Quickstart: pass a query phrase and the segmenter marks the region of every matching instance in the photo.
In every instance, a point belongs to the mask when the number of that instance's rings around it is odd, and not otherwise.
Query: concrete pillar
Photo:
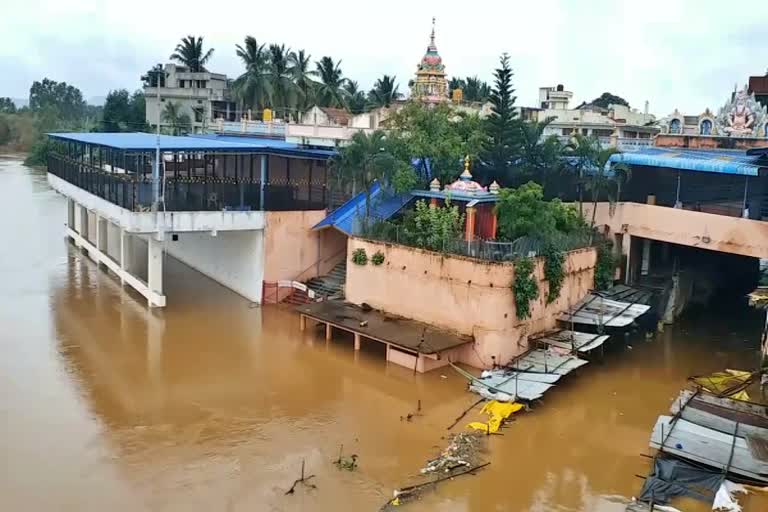
[[[629,285],[632,283],[632,279],[631,272],[632,266],[631,253],[632,237],[629,233],[624,233],[622,237],[622,248],[621,246],[622,255],[626,258],[625,265],[625,284]]]
[[[163,243],[159,241],[153,236],[148,236],[148,257],[147,284],[150,290],[162,295],[163,293]]]
[[[67,199],[68,207],[68,215],[67,226],[71,229],[77,231],[77,227],[75,221],[75,210],[76,204],[74,200],[70,198]]]
[[[469,241],[473,240],[475,229],[475,219],[476,209],[473,207],[467,207],[466,210],[465,233],[465,240]]]
[[[306,316],[302,314],[301,316],[300,314],[300,329],[301,331],[305,331],[306,329]]]
[[[96,217],[96,246],[102,253],[107,254],[108,226],[108,221],[97,214]]]
[[[131,235],[127,233],[123,228],[120,228],[120,249],[119,262],[122,270],[131,274],[131,246],[130,248],[131,240]],[[121,276],[121,284],[125,285],[125,283],[122,273]]]
[[[361,336],[359,333],[355,333],[354,336],[354,349],[355,351],[359,351],[361,347]]]
[[[490,239],[495,240],[497,235],[498,225],[498,220],[497,215],[495,209],[492,209],[491,212],[492,217],[491,218],[491,226]]]
[[[76,230],[81,237],[87,241],[89,237],[88,232],[88,210],[83,206],[78,206],[79,210],[79,214],[78,225]],[[78,247],[82,247],[79,244]]]
[[[330,341],[332,337],[332,326],[330,323],[326,323],[325,330],[325,337],[326,341]]]

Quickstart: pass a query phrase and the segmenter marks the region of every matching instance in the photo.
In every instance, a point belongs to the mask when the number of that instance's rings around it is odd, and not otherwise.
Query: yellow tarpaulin
[[[748,393],[742,389],[747,386],[749,381],[752,377],[751,372],[727,369],[725,372],[717,372],[707,376],[695,377],[691,379],[695,383],[710,392],[738,400],[749,401]]]
[[[500,402],[493,400],[486,403],[479,413],[486,414],[490,417],[487,423],[479,422],[474,422],[467,424],[468,428],[480,430],[486,432],[494,433],[498,431],[502,422],[513,414],[521,410],[524,406],[518,403]]]

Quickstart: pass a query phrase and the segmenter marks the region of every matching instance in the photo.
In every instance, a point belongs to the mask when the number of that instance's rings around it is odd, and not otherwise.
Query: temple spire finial
[[[430,39],[430,45],[431,47],[435,47],[435,25],[436,19],[433,15],[432,20],[432,27]]]

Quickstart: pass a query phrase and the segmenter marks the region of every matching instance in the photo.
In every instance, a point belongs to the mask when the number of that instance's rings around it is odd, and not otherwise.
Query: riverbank
[[[0,439],[0,451],[12,470],[0,484],[0,508],[5,510],[164,511],[253,510],[320,511],[375,510],[445,446],[446,427],[478,397],[467,392],[464,379],[447,369],[420,375],[387,363],[373,342],[354,352],[352,338],[338,337],[326,345],[322,331],[300,331],[297,314],[278,306],[252,308],[238,296],[171,259],[164,284],[174,299],[164,311],[151,310],[62,239],[67,204],[47,186],[45,174],[22,166],[19,160],[1,159],[0,164],[0,202],[23,215],[0,218],[11,239],[0,247],[0,326],[0,376],[0,409],[6,426]],[[659,411],[666,410],[689,374],[754,365],[763,315],[738,304],[732,310],[695,312],[650,340],[632,338],[609,349],[604,363],[588,366],[548,393],[544,402],[489,440],[487,459],[492,463],[480,474],[450,481],[403,510],[466,511],[474,510],[623,512],[626,498],[638,492],[641,482],[634,474],[647,474],[648,437]],[[317,489],[299,488],[292,496],[284,494],[299,475],[303,459]],[[341,443],[346,454],[358,454],[358,469],[349,472],[334,466]],[[752,495],[743,501],[746,512],[768,506]],[[420,399],[423,414],[400,420],[416,410]],[[465,422],[483,419],[473,410]],[[707,511],[696,503],[685,511]]]

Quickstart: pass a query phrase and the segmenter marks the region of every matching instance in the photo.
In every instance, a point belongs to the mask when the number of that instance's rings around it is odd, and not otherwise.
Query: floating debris
[[[420,470],[420,474],[426,474],[438,472],[449,472],[461,467],[469,468],[478,465],[482,445],[484,437],[481,433],[473,432],[463,432],[461,433],[453,434],[449,437],[450,441],[449,445],[444,449],[438,457],[427,462],[424,468]]]

